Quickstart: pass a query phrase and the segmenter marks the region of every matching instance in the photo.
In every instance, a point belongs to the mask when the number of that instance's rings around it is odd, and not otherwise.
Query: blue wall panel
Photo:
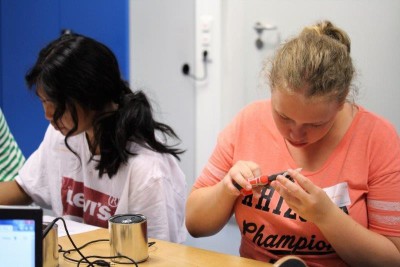
[[[59,15],[57,11],[59,7],[58,1],[48,0],[37,0],[33,1],[29,0],[2,0],[1,18],[2,62],[2,108],[10,128],[14,136],[21,148],[25,156],[29,156],[40,143],[48,123],[44,118],[41,104],[35,96],[34,92],[29,91],[25,85],[24,78],[25,74],[29,68],[34,62],[39,49],[47,43],[52,38],[57,37],[59,26]]]
[[[1,23],[0,50],[1,70],[0,103],[11,130],[26,158],[39,146],[48,123],[44,118],[41,104],[34,94],[26,88],[24,80],[25,74],[34,63],[41,48],[50,41],[58,36],[62,29],[71,29],[75,32],[87,35],[105,43],[116,53],[124,78],[129,76],[128,62],[129,56],[128,49],[128,0],[34,0],[1,0]]]
[[[105,0],[66,0],[61,2],[61,19],[60,24],[61,28],[70,28],[75,32],[89,36],[104,43],[113,50],[117,57],[124,78],[127,79],[129,73],[128,69],[129,59],[129,49],[128,45],[129,41],[128,28],[129,4],[128,0],[121,1]]]

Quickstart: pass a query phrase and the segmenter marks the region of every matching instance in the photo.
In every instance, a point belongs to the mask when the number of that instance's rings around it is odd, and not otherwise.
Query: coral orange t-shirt
[[[338,145],[320,169],[312,172],[303,169],[302,174],[309,178],[315,185],[324,189],[333,201],[346,213],[359,223],[370,230],[386,236],[400,236],[400,141],[395,129],[389,122],[367,111],[360,107],[350,127]],[[242,236],[240,251],[241,256],[268,262],[272,262],[285,255],[297,255],[306,261],[309,266],[346,266],[329,243],[314,224],[306,221],[289,208],[283,199],[272,187],[267,186],[262,189],[261,194],[238,197],[234,209],[235,217]],[[271,112],[271,104],[269,100],[262,100],[253,103],[244,108],[226,128],[220,133],[216,147],[207,164],[194,184],[196,188],[211,186],[221,181],[232,166],[239,160],[253,161],[259,164],[263,174],[272,174],[291,168],[298,168],[288,151],[283,138],[276,128]],[[342,227],[339,221],[337,227]]]

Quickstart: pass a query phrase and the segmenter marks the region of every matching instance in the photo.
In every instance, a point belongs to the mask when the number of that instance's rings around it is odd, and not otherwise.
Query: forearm
[[[335,208],[320,222],[317,225],[325,237],[330,243],[341,258],[352,266],[399,266],[400,258],[400,253],[398,248],[390,239],[386,237],[371,231],[359,224],[338,208]]]
[[[237,196],[227,193],[223,187],[223,183],[221,182],[213,186],[195,189],[189,195],[186,207],[186,226],[190,234],[196,237],[205,236],[209,236],[218,232],[224,226],[231,216],[232,212]]]
[[[0,204],[3,205],[26,205],[32,203],[32,200],[18,184],[16,181],[12,181],[8,182],[1,182],[0,185]]]

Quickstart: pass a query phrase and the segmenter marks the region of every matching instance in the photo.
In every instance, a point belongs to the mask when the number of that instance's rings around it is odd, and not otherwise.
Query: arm
[[[186,209],[186,226],[190,234],[195,237],[209,236],[218,232],[227,222],[232,214],[232,209],[238,195],[231,194],[225,191],[222,182],[221,182],[213,186],[201,188],[197,189],[193,188],[188,198]]]
[[[328,212],[326,217],[316,223],[316,224],[324,235],[330,242],[340,257],[352,266],[398,266],[400,259],[400,237],[387,237],[371,231],[359,224],[339,209],[336,207]],[[340,222],[340,227],[335,227],[332,222]]]
[[[296,183],[291,182],[281,176],[271,184],[282,196],[291,208],[302,217],[316,225],[331,244],[342,259],[352,266],[397,266],[400,261],[400,237],[388,237],[378,234],[363,227],[342,211],[333,203],[322,189],[316,186],[308,179],[299,173],[291,170],[289,173],[294,179]]]
[[[239,161],[234,165],[220,182],[212,186],[199,188],[193,188],[188,198],[186,209],[186,226],[190,234],[195,237],[207,236],[212,235],[220,231],[232,215],[235,202],[240,193],[237,188],[233,185],[233,180],[244,188],[251,189],[251,185],[246,180],[260,175],[260,170],[257,164],[251,162]]]
[[[31,199],[19,185],[16,181],[11,181],[9,182],[1,182],[0,185],[0,204],[3,205],[26,205],[31,203],[32,201]]]

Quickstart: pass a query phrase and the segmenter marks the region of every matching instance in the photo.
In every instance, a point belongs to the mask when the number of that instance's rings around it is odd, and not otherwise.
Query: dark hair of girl
[[[128,142],[130,141],[157,152],[170,154],[179,159],[178,155],[185,152],[159,141],[156,133],[160,133],[165,137],[171,137],[180,140],[171,127],[165,124],[156,121],[153,117],[151,105],[145,94],[141,91],[132,91],[121,77],[117,60],[111,49],[91,38],[76,34],[65,34],[50,43],[40,51],[36,64],[26,74],[25,79],[29,88],[36,87],[36,92],[40,86],[46,96],[55,106],[53,121],[56,125],[67,109],[70,113],[75,126],[66,134],[65,141],[66,146],[76,155],[68,144],[68,138],[72,136],[78,127],[77,105],[88,111],[95,111],[96,115],[93,122],[94,142],[90,144],[92,148],[100,147],[100,158],[96,167],[101,177],[105,172],[111,177],[116,174],[121,164],[127,163],[129,157],[136,154],[129,151]],[[111,103],[118,104],[118,109],[114,111],[108,111]],[[92,151],[92,161],[94,151]]]

